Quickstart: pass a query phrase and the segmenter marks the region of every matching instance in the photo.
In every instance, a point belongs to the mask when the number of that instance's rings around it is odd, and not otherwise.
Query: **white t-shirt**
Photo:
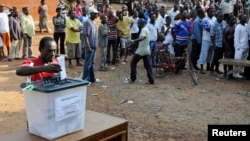
[[[172,26],[170,26],[170,28],[165,36],[165,41],[164,39],[163,44],[169,43],[172,44],[173,42],[172,30]],[[167,30],[167,28],[165,24],[164,26],[164,32],[168,31]]]
[[[0,33],[4,33],[9,32],[9,22],[8,15],[4,13],[0,13]]]
[[[247,25],[238,24],[235,29],[234,38],[234,46],[236,50],[239,49],[245,49],[249,48],[248,41],[248,32]]]
[[[171,18],[171,24],[174,25],[175,23],[175,19],[174,21],[175,16],[179,13],[178,9],[177,11],[173,11],[173,9],[172,9],[168,12],[168,16],[172,17]]]
[[[204,28],[203,26],[203,31],[202,40],[211,41],[210,32],[208,32],[208,31],[204,29]],[[211,28],[214,24],[216,20],[216,17],[209,18],[207,15],[202,21],[204,22],[205,20],[208,21],[210,26],[210,31],[211,29]]]
[[[139,37],[145,37],[147,38],[139,42],[138,47],[135,53],[136,54],[140,55],[141,56],[150,55],[150,49],[149,45],[150,39],[149,41],[150,36],[149,38],[150,34],[148,28],[146,26],[142,28],[140,33]]]
[[[139,18],[137,17],[135,20],[132,15],[130,18],[134,19],[134,23],[132,23],[131,30],[130,28],[131,33],[138,33],[139,32],[138,23]]]
[[[150,41],[157,41],[157,24],[156,21],[154,25],[150,23],[147,24],[147,27],[150,32]]]

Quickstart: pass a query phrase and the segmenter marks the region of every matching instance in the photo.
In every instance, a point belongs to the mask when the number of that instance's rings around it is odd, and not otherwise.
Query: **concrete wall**
[[[22,12],[22,7],[29,7],[30,9],[30,13],[33,17],[35,21],[38,21],[39,17],[38,19],[38,7],[40,4],[41,0],[0,0],[0,4],[6,5],[12,7],[14,6],[17,7],[20,13]],[[49,15],[50,17],[48,18],[52,19],[52,17],[56,14],[55,9],[56,11],[56,6],[59,0],[46,0],[46,4],[48,5],[49,9]]]

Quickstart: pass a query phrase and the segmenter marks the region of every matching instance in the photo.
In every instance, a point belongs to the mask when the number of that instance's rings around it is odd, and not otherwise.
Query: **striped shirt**
[[[108,18],[107,22],[107,26],[109,27],[110,32],[108,34],[108,39],[111,40],[117,39],[117,28],[116,24],[117,22],[117,18],[115,17],[111,17],[113,18]]]
[[[83,32],[84,34],[82,35],[87,36],[88,36],[88,38],[89,44],[91,48],[96,48],[97,46],[97,28],[95,22],[90,19],[88,19],[84,24]]]
[[[174,29],[176,33],[176,43],[180,45],[186,45],[188,40],[188,34],[189,34],[188,30],[189,26],[189,22],[187,21],[181,21],[177,24],[175,24]]]
[[[215,46],[218,47],[223,47],[223,31],[226,26],[226,25],[225,21],[223,21],[220,23],[219,24],[217,20],[216,20],[214,25],[213,25],[211,30],[210,31],[210,36],[214,36],[215,40]]]

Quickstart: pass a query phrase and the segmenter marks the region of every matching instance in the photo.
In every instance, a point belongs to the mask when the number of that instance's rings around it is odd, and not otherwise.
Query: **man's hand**
[[[28,35],[25,33],[23,33],[23,38],[27,38]]]
[[[44,67],[45,71],[46,72],[53,73],[57,73],[61,71],[61,69],[60,65],[56,64],[50,64],[46,66],[44,66],[45,68]]]
[[[92,51],[91,47],[89,46],[84,46],[86,47],[86,51],[89,53],[93,52]]]

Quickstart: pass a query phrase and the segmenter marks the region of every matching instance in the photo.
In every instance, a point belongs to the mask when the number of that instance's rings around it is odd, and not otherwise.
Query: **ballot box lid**
[[[78,79],[72,78],[68,78],[61,80],[60,81],[60,77],[56,76],[57,77],[45,78],[39,81],[32,82],[32,83],[30,84],[34,86],[33,91],[43,92],[45,93],[49,93],[73,88],[88,85],[89,83],[89,81]],[[23,88],[27,86],[26,82],[20,85]]]

